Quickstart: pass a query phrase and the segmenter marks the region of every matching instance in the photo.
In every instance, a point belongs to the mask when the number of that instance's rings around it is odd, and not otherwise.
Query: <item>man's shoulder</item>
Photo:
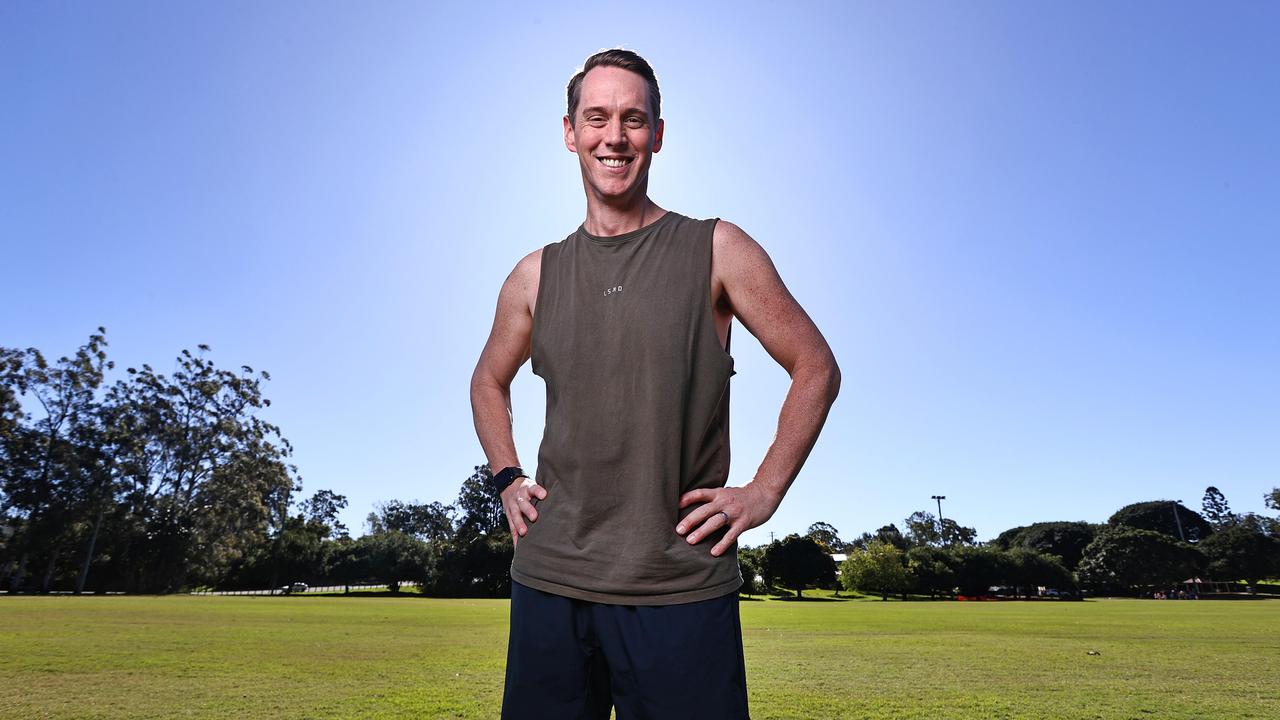
[[[520,285],[524,285],[531,282],[536,285],[540,274],[543,252],[544,248],[540,247],[527,254],[518,261],[508,280],[513,281]]]
[[[736,256],[744,253],[754,254],[760,251],[759,244],[737,225],[727,220],[717,218],[712,237],[713,241],[713,251],[724,256]]]

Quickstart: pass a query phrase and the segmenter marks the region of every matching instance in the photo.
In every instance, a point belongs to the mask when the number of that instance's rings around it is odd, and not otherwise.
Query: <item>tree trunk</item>
[[[12,577],[11,591],[16,592],[20,591],[26,575],[26,568],[29,556],[29,550],[24,550],[21,556],[17,567]]]
[[[52,577],[55,569],[57,558],[57,553],[55,549],[51,554],[42,580],[41,589],[41,593],[49,593]]]
[[[95,550],[96,542],[105,511],[105,506],[100,506],[91,535],[88,548],[81,572],[77,579],[75,590],[75,594],[81,594],[85,586]]]

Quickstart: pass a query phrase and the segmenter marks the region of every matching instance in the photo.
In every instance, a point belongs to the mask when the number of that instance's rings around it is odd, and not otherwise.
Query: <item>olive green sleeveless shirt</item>
[[[544,247],[531,339],[532,370],[545,380],[547,393],[545,429],[535,478],[549,493],[537,506],[539,516],[516,546],[510,577],[522,584],[548,592],[591,601],[636,605],[664,605],[709,599],[735,591],[742,583],[735,546],[717,558],[709,550],[725,534],[722,528],[694,546],[674,531],[677,523],[698,505],[679,510],[680,495],[693,489],[724,487],[729,471],[729,382],[734,361],[721,346],[714,325],[710,297],[712,235],[717,219],[696,220],[670,212],[644,228],[615,237],[593,237],[582,227],[562,241]]]

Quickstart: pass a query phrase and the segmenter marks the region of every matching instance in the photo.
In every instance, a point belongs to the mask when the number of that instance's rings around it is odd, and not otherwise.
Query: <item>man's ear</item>
[[[568,115],[565,115],[563,119],[564,133],[564,140],[566,148],[571,152],[575,154],[577,153],[573,133],[573,126]]]
[[[654,137],[652,145],[651,152],[656,153],[661,149],[663,137],[664,125],[664,120],[659,119],[655,127]]]

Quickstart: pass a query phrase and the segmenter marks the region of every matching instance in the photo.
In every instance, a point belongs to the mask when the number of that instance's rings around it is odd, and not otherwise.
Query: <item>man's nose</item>
[[[622,120],[616,120],[608,122],[605,140],[609,145],[625,145],[627,142],[627,137],[624,131],[624,126]]]

